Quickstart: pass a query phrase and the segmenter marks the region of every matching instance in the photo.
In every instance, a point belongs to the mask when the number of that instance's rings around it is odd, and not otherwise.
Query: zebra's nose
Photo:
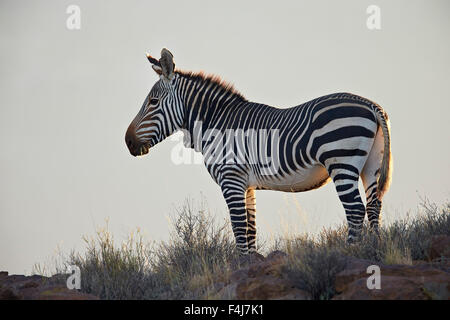
[[[129,149],[133,149],[134,147],[134,145],[133,140],[130,139],[126,139],[126,143]]]
[[[132,139],[128,138],[126,138],[126,144],[128,148],[131,155],[136,156],[137,154],[137,150],[136,152],[137,147],[137,143]]]
[[[137,140],[136,135],[132,126],[130,126],[127,131],[125,137],[125,141],[128,148],[131,154],[135,156],[137,155],[138,144],[139,144]]]

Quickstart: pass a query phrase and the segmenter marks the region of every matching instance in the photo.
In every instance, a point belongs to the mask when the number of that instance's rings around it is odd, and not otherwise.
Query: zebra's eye
[[[159,100],[155,98],[151,98],[153,99],[150,99],[150,105],[156,105],[157,104]]]

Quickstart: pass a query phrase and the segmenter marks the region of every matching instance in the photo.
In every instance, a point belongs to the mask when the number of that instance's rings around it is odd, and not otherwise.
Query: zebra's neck
[[[179,95],[183,102],[184,108],[184,122],[182,127],[190,136],[189,142],[187,140],[185,145],[194,149],[199,149],[198,143],[201,138],[199,130],[203,131],[206,129],[222,129],[227,122],[228,116],[232,113],[236,114],[244,104],[249,102],[229,84],[223,81],[218,76],[206,76],[200,73],[198,74],[177,71],[177,78]]]

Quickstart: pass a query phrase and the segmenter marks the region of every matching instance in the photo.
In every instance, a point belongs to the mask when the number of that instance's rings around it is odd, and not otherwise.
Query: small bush
[[[345,267],[345,260],[340,252],[333,248],[318,245],[312,241],[298,239],[289,245],[287,271],[289,277],[296,286],[310,293],[314,299],[328,299],[334,295],[334,283],[335,275]]]
[[[234,239],[227,221],[218,227],[213,218],[202,208],[195,210],[191,201],[187,201],[181,209],[177,210],[173,225],[173,230],[170,242],[163,242],[157,245],[150,245],[144,242],[139,232],[132,234],[128,240],[120,246],[115,245],[114,239],[107,229],[99,231],[95,238],[85,239],[87,246],[86,252],[82,255],[72,253],[68,264],[80,266],[82,278],[82,291],[96,295],[103,299],[196,299],[201,298],[208,294],[208,289],[212,284],[214,275],[226,274],[231,261],[235,256],[235,250]]]
[[[191,201],[187,201],[181,210],[177,210],[177,214],[173,218],[173,231],[169,242],[163,242],[153,251],[152,270],[163,277],[166,282],[171,284],[174,295],[179,298],[195,298],[206,293],[206,288],[213,283],[213,275],[227,273],[232,262],[237,256],[234,239],[231,230],[230,223],[226,221],[218,226],[215,220],[202,206],[200,210],[195,210]]]
[[[413,260],[428,260],[427,252],[433,235],[443,234],[450,235],[450,203],[446,203],[441,209],[425,200],[422,204],[422,212],[414,218],[409,217],[382,228],[379,236],[371,233],[366,225],[363,228],[360,241],[351,245],[347,245],[347,229],[345,225],[334,230],[330,229],[324,230],[315,238],[304,236],[293,239],[282,239],[277,242],[276,249],[288,252],[289,260],[287,267],[288,275],[298,287],[309,292],[316,299],[330,299],[334,294],[335,275],[345,268],[345,260],[348,256],[369,260],[375,263],[392,264],[404,264],[411,265]]]
[[[113,238],[107,229],[98,231],[95,238],[84,238],[87,245],[87,251],[83,256],[75,253],[71,253],[69,264],[80,267],[82,282],[81,280],[82,291],[96,295],[103,299],[155,299],[165,291],[159,276],[151,271],[149,267],[149,261],[148,248],[138,232],[130,236],[129,239],[120,246],[116,246]]]

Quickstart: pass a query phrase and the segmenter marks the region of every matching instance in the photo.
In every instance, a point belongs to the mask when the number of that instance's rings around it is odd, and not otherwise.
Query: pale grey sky
[[[145,57],[146,50],[158,57],[162,46],[171,49],[178,68],[218,74],[230,82],[250,100],[282,107],[294,106],[325,94],[347,91],[372,99],[384,107],[391,119],[394,172],[392,186],[385,198],[384,221],[393,221],[410,210],[414,213],[421,194],[441,204],[450,197],[449,130],[450,104],[447,97],[450,90],[449,1],[178,1],[0,1],[0,142],[0,269],[16,273],[29,273],[34,263],[46,261],[59,245],[63,251],[83,248],[82,235],[92,235],[108,216],[111,230],[119,239],[138,226],[150,240],[168,239],[169,229],[167,216],[189,196],[199,200],[201,192],[212,210],[221,219],[227,217],[227,210],[219,188],[201,165],[175,165],[169,158],[175,142],[165,141],[151,150],[148,156],[137,159],[130,155],[124,142],[125,131],[157,78]],[[257,192],[257,223],[261,235],[266,239],[284,232],[288,224],[290,231],[311,232],[346,221],[332,183],[318,190],[294,194],[266,191]],[[66,29],[67,8],[72,3],[81,8],[81,30]],[[381,30],[368,30],[366,8],[373,3],[381,8]]]

